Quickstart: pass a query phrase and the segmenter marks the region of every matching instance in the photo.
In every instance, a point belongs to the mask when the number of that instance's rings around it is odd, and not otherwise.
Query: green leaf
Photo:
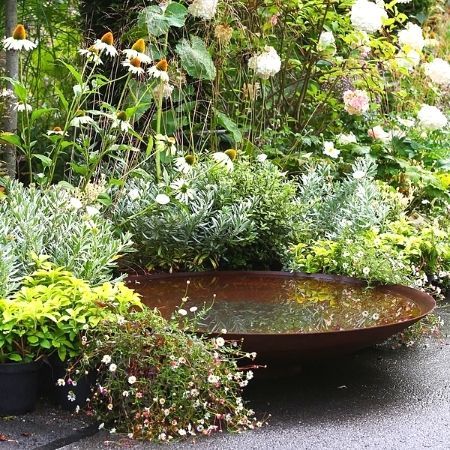
[[[216,76],[216,70],[213,61],[203,40],[196,36],[190,35],[190,41],[183,39],[177,44],[175,49],[181,60],[181,65],[189,75],[197,79],[214,80]]]
[[[17,135],[13,133],[9,132],[4,132],[0,133],[0,142],[2,142],[19,146],[21,145],[21,138]]]
[[[33,111],[31,115],[31,122],[33,122],[37,120],[42,116],[52,111],[54,111],[57,109],[55,108],[39,108],[41,109],[33,110]]]
[[[44,155],[40,154],[32,154],[33,158],[35,158],[39,159],[42,163],[44,167],[50,167],[52,163],[52,159]]]
[[[139,19],[140,25],[145,24],[149,35],[157,37],[167,33],[171,26],[179,28],[184,26],[185,21],[187,14],[187,7],[175,2],[169,4],[165,10],[155,5],[149,6],[143,9],[140,14]]]
[[[75,67],[63,61],[61,61],[63,65],[67,68],[72,75],[74,77],[78,84],[82,85],[82,78],[81,74],[77,71]]]
[[[233,137],[233,139],[236,143],[240,143],[242,140],[242,134],[237,125],[234,121],[225,114],[215,110],[215,113],[218,120],[218,123],[231,133]]]
[[[12,361],[19,362],[23,359],[21,355],[16,353],[11,353],[13,354],[9,354],[8,359]]]

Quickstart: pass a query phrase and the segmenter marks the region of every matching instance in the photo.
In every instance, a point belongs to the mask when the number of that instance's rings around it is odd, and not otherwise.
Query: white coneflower
[[[64,132],[60,127],[56,126],[51,130],[48,130],[47,133],[47,135],[64,135]]]
[[[134,74],[140,75],[145,73],[144,69],[141,66],[141,62],[140,58],[136,57],[130,59],[123,62],[122,63],[123,66],[128,68],[128,71]]]
[[[26,39],[27,35],[25,28],[22,24],[18,24],[14,30],[12,36],[7,38],[4,38],[2,42],[5,49],[6,50],[22,51],[21,50],[29,51],[35,48],[38,45]]]
[[[162,58],[157,64],[153,66],[147,71],[149,75],[153,78],[160,79],[161,81],[168,82],[169,80],[169,76],[167,72],[168,68],[168,64],[166,60]]]
[[[82,111],[78,111],[76,116],[71,120],[70,125],[70,126],[78,128],[82,126],[82,125],[86,125],[94,123],[94,119],[92,117],[88,116]]]
[[[155,137],[155,146],[157,151],[159,152],[163,152],[165,151],[172,156],[176,155],[177,150],[176,146],[176,142],[175,138],[166,136],[167,135],[156,134]]]
[[[278,73],[281,69],[281,60],[278,54],[274,48],[270,46],[266,46],[263,52],[259,54],[253,56],[249,59],[248,63],[248,67],[254,71],[256,76],[264,79],[268,79]]]
[[[217,10],[218,0],[193,0],[190,6],[189,4],[188,11],[192,16],[206,20],[211,20],[215,15]]]
[[[180,178],[174,181],[170,184],[171,188],[175,191],[175,198],[183,203],[188,204],[190,200],[192,200],[195,196],[195,190],[189,187],[189,183],[185,180]]]
[[[121,130],[121,131],[125,133],[133,129],[130,123],[127,119],[127,115],[125,111],[118,111],[115,116],[111,116],[112,120],[112,123],[111,128],[117,128]]]
[[[26,103],[20,102],[19,102],[15,104],[14,109],[20,112],[31,112],[33,108],[32,107],[31,105]]]
[[[175,160],[175,166],[176,170],[180,172],[185,174],[190,173],[192,169],[195,162],[195,157],[192,155],[188,155],[184,156],[178,157]]]
[[[150,64],[153,60],[145,53],[146,47],[144,39],[138,39],[132,46],[130,49],[126,49],[122,51],[126,55],[127,59],[138,58],[139,58],[142,64]]]
[[[99,51],[93,46],[92,46],[87,49],[80,49],[79,48],[78,53],[84,57],[89,61],[93,62],[96,64],[103,64],[103,63],[99,55]]]
[[[216,152],[212,154],[212,158],[221,166],[225,168],[228,172],[232,171],[234,167],[233,161],[231,159],[226,153],[222,152]]]
[[[107,32],[99,39],[97,39],[92,47],[97,50],[101,53],[104,51],[108,56],[115,57],[117,54],[117,50],[113,45],[114,40],[113,35],[111,32]]]

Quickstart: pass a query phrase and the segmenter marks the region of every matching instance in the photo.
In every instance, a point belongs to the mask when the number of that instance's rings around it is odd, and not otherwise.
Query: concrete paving
[[[285,378],[254,380],[245,394],[253,409],[259,414],[271,414],[268,425],[259,430],[237,434],[221,434],[208,438],[168,445],[163,448],[210,450],[259,449],[422,449],[450,449],[450,305],[438,311],[445,321],[443,338],[430,340],[415,347],[392,350],[381,348],[368,349],[338,361],[331,361],[304,367],[302,372]],[[93,434],[93,428],[83,428],[88,424],[69,420],[62,414],[59,420],[46,422],[45,414],[58,414],[45,406],[35,413],[15,421],[0,421],[0,431],[14,440],[0,443],[0,450],[35,448],[47,443],[42,449],[60,448],[78,450],[113,448],[160,449],[159,445],[131,441],[123,437],[100,432],[83,439],[83,435]],[[58,442],[50,442],[56,433],[62,439]],[[41,419],[41,433],[34,428]],[[24,430],[32,435],[22,437]]]

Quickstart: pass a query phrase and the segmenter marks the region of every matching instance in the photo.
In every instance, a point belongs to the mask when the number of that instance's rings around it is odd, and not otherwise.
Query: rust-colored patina
[[[431,296],[415,289],[398,285],[376,286],[370,292],[377,298],[387,295],[407,301],[413,305],[414,313],[399,319],[393,316],[392,323],[385,318],[382,324],[374,326],[360,327],[313,332],[309,331],[285,332],[246,332],[242,330],[229,331],[226,335],[222,334],[227,340],[243,340],[243,350],[258,353],[257,363],[300,362],[306,360],[344,355],[381,342],[418,321],[431,312],[436,304]],[[234,301],[247,299],[263,306],[277,301],[275,289],[280,283],[299,282],[322,284],[332,291],[349,289],[362,290],[366,286],[365,282],[352,278],[332,275],[261,271],[243,272],[214,272],[155,274],[128,276],[127,284],[141,294],[146,305],[158,308],[164,316],[169,317],[179,305],[187,287],[187,295],[192,299],[201,292],[218,294],[215,302],[227,301],[232,305]],[[220,336],[220,332],[207,332],[212,336]],[[208,287],[214,283],[213,289]]]

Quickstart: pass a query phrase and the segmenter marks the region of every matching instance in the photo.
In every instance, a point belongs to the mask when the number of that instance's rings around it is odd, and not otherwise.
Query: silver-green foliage
[[[34,270],[33,255],[47,255],[52,262],[73,272],[76,276],[97,285],[112,278],[112,271],[120,254],[131,249],[130,234],[116,236],[113,225],[100,214],[89,216],[84,208],[76,209],[70,205],[71,194],[62,186],[54,186],[46,191],[33,187],[26,188],[18,182],[5,181],[7,195],[0,199],[0,281],[0,295],[5,295],[16,289],[21,278]]]
[[[301,212],[298,219],[302,224],[303,232],[312,239],[334,239],[346,234],[356,233],[369,228],[382,225],[387,219],[392,209],[391,198],[383,191],[373,178],[376,166],[368,159],[359,159],[354,163],[351,173],[342,179],[337,181],[331,174],[329,166],[320,165],[312,169],[301,177],[298,199]]]

